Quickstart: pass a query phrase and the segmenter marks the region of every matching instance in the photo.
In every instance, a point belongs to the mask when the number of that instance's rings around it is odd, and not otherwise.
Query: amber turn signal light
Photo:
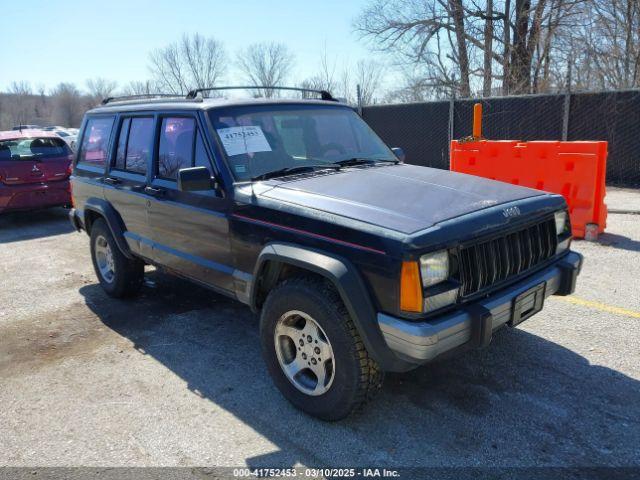
[[[422,312],[423,304],[422,290],[418,262],[414,261],[406,261],[402,263],[400,290],[400,309],[409,312]]]

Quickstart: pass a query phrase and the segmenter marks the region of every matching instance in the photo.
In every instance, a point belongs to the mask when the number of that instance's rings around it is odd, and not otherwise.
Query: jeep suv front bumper
[[[377,320],[387,345],[400,359],[415,365],[425,363],[449,351],[464,347],[481,347],[490,344],[492,332],[506,324],[513,325],[522,321],[540,310],[544,299],[551,295],[570,295],[575,289],[576,279],[582,265],[583,256],[575,252],[569,252],[561,260],[515,284],[478,301],[462,306],[452,312],[424,321],[413,322],[378,313]]]

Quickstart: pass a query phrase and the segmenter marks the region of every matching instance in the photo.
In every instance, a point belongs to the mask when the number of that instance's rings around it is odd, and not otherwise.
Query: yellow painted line
[[[598,302],[583,299],[573,296],[556,296],[552,298],[574,304],[606,312],[640,319],[640,312],[619,307],[613,306]]]

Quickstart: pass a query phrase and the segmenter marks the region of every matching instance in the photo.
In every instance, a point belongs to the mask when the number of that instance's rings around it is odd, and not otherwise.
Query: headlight
[[[558,242],[556,250],[556,254],[558,254],[565,250],[569,248],[571,240],[570,231],[570,226],[569,219],[568,215],[566,211],[555,212],[555,223],[556,233],[558,238]]]
[[[428,287],[439,283],[449,278],[449,256],[447,250],[436,252],[420,256],[420,270],[423,286]]]
[[[559,236],[567,231],[568,223],[568,216],[566,211],[559,211],[554,213],[555,219],[556,234]]]

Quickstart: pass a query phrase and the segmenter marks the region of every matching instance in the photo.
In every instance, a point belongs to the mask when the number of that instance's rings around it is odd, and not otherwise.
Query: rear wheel
[[[383,375],[375,361],[370,358],[354,324],[335,290],[323,280],[311,278],[293,278],[285,281],[273,289],[267,298],[262,310],[260,325],[263,356],[276,386],[289,401],[304,412],[324,420],[334,421],[345,417],[371,399],[381,386]]]
[[[112,234],[106,223],[103,219],[96,219],[91,228],[91,254],[95,272],[102,287],[108,295],[118,298],[133,296],[140,290],[144,276],[144,263],[136,259],[129,259],[124,256],[116,244]]]

